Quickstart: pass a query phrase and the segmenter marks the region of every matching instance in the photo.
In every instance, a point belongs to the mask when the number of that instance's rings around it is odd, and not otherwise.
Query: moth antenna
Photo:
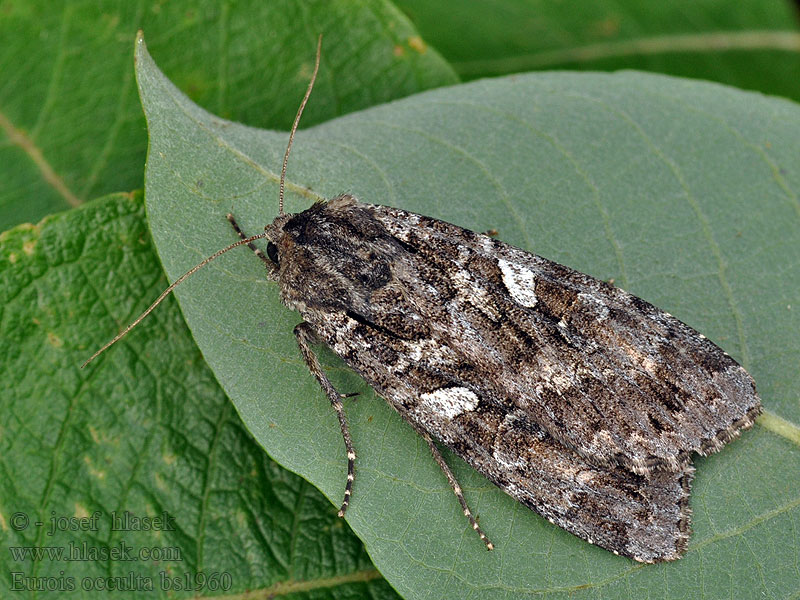
[[[262,233],[236,242],[216,252],[189,270],[176,280],[167,288],[159,296],[140,316],[115,337],[96,352],[87,360],[81,365],[81,369],[85,367],[97,357],[123,337],[135,327],[164,300],[164,298],[186,279],[200,269],[221,255],[237,247],[251,242],[266,237],[266,231]]]
[[[81,369],[85,367],[97,357],[122,338],[140,323],[151,312],[183,281],[216,258],[238,246],[266,237],[266,232],[232,243],[227,247],[216,252],[199,263],[176,280],[167,288],[160,295],[140,316],[110,341],[103,346],[81,365]],[[280,179],[279,198],[279,214],[283,216],[285,177],[288,160],[294,137],[302,114],[312,91],[318,71],[320,62],[322,35],[319,34],[314,69],[307,89],[299,108],[291,129],[289,139],[283,161]]]
[[[314,69],[307,90],[296,115],[290,134],[283,162],[280,179],[279,194],[279,215],[283,215],[285,178],[288,160],[294,137],[296,131],[301,117],[314,85],[320,62],[322,35],[319,34]]]

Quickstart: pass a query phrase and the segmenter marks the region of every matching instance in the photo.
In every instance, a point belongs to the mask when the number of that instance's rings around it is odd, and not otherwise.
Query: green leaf
[[[2,297],[0,360],[0,546],[3,598],[141,598],[152,584],[147,597],[212,597],[250,589],[277,596],[293,593],[295,598],[396,597],[369,561],[360,542],[335,515],[329,503],[305,481],[272,463],[247,433],[195,346],[173,299],[168,299],[145,324],[84,371],[78,366],[117,329],[146,306],[167,285],[147,232],[142,194],[113,196],[38,224],[21,226],[0,235],[0,293]],[[138,517],[159,517],[165,510],[174,520],[173,530],[111,531],[112,510]],[[160,558],[132,561],[91,558],[93,549],[128,547],[135,558],[142,549],[163,553]],[[88,520],[98,511],[97,530],[66,530],[50,535],[51,518]],[[50,557],[35,561],[18,555],[30,546],[43,546],[68,555],[74,547],[73,561]],[[198,582],[197,572],[205,574],[207,586],[176,593],[174,580]],[[76,591],[66,594],[70,579]]]
[[[649,2],[630,0],[585,3],[505,0],[486,1],[431,2],[424,0],[397,0],[398,6],[408,14],[423,36],[446,57],[461,76],[468,79],[532,70],[554,69],[609,70],[631,68],[712,80],[800,100],[800,32],[795,5],[784,0],[745,0],[729,3],[712,0]]]
[[[468,526],[444,478],[425,447],[406,424],[331,352],[320,350],[324,367],[340,392],[361,394],[345,405],[358,457],[354,496],[346,518],[383,574],[405,598],[516,598],[536,595],[626,597],[732,597],[786,596],[797,590],[799,546],[794,533],[800,525],[800,405],[795,401],[800,384],[800,217],[798,156],[800,152],[800,109],[793,103],[710,84],[636,73],[579,75],[562,73],[517,76],[437,90],[340,118],[298,133],[289,169],[287,211],[300,211],[317,199],[349,191],[363,200],[406,208],[477,230],[498,229],[503,240],[618,284],[664,308],[708,335],[744,364],[757,380],[769,416],[718,455],[699,460],[692,501],[695,531],[687,555],[677,563],[642,566],[581,541],[522,507],[451,454],[448,458],[497,550],[489,554]],[[311,481],[337,506],[342,499],[346,460],[336,417],[300,357],[291,330],[300,317],[280,306],[278,287],[265,279],[262,264],[251,253],[234,251],[203,269],[176,291],[182,310],[203,354],[252,434],[276,461]],[[193,105],[156,68],[141,43],[137,75],[151,138],[146,177],[148,215],[155,242],[170,279],[237,239],[224,217],[231,211],[248,234],[258,232],[276,216],[278,174],[287,135],[226,122]]]
[[[138,28],[147,32],[151,50],[169,76],[198,103],[216,113],[257,126],[289,128],[297,108],[294,98],[305,88],[308,76],[295,68],[312,54],[319,32],[325,35],[325,77],[318,82],[326,100],[308,109],[307,125],[429,88],[457,82],[453,71],[432,49],[421,53],[418,35],[405,16],[386,0],[296,2],[289,0],[234,2],[172,0],[149,5],[108,0],[26,0],[4,2],[0,15],[0,142],[0,231],[24,221],[36,222],[50,212],[63,210],[103,194],[141,187],[147,139],[129,54]]]

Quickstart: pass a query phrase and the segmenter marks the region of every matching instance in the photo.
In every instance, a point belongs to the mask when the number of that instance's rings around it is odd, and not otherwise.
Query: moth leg
[[[435,443],[428,433],[420,429],[415,427],[417,432],[427,443],[435,460],[442,470],[447,478],[463,510],[472,527],[478,534],[481,539],[486,544],[487,550],[494,550],[494,545],[485,534],[473,516],[468,506],[464,497],[463,492],[458,482]]]
[[[347,452],[348,464],[348,470],[343,502],[338,512],[338,517],[343,517],[347,509],[352,491],[352,487],[354,479],[354,468],[356,456],[354,451],[347,421],[343,410],[342,397],[336,390],[322,370],[318,360],[311,348],[310,343],[317,337],[309,324],[301,321],[293,330],[302,355],[311,373],[315,376],[331,403],[338,417]]]
[[[225,216],[241,239],[247,239],[248,237],[241,229],[232,214],[230,212]],[[270,266],[271,262],[268,257],[264,255],[264,253],[251,242],[246,245],[254,252],[254,254],[259,258],[267,265]]]

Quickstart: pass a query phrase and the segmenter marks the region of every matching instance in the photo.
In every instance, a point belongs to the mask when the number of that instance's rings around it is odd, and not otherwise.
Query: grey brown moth
[[[489,549],[493,547],[470,512],[461,489],[436,445],[441,442],[513,497],[557,525],[594,544],[645,563],[679,558],[687,547],[690,528],[689,495],[693,453],[712,454],[751,425],[762,409],[752,379],[740,365],[698,332],[654,306],[611,285],[482,234],[404,210],[364,203],[346,194],[292,215],[282,211],[286,166],[295,131],[319,67],[319,46],[314,73],[293,125],[282,168],[279,214],[260,234],[248,238],[229,215],[241,240],[215,253],[173,283],[145,313],[97,354],[130,330],[185,278],[227,250],[246,243],[265,264],[268,277],[279,285],[282,302],[304,318],[294,331],[303,357],[339,416],[348,459],[348,473],[340,516],[345,514],[352,493],[356,459],[340,395],[322,370],[312,348],[314,343],[326,344],[383,397],[424,438],[449,481],[469,521]],[[266,254],[252,243],[266,238]]]

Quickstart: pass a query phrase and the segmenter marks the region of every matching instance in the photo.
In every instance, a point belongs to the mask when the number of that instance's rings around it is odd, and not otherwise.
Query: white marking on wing
[[[528,269],[517,264],[500,259],[498,263],[502,273],[503,282],[514,301],[523,306],[527,307],[531,307],[535,306],[538,300],[535,294],[535,276],[533,272]]]
[[[423,393],[420,397],[422,402],[432,411],[436,413],[445,415],[448,419],[452,419],[464,412],[471,411],[477,407],[478,403],[478,398],[475,393],[468,389],[463,387],[452,387],[450,388],[441,388],[429,393]]]

